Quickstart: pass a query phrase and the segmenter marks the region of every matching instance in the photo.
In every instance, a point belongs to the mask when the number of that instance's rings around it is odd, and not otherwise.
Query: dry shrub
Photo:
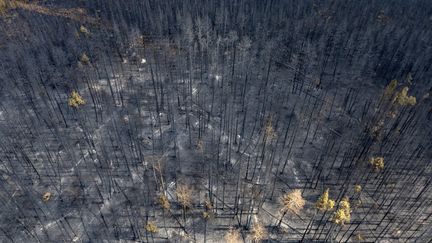
[[[298,214],[303,208],[305,204],[305,200],[303,198],[299,189],[296,189],[289,192],[282,196],[281,200],[282,208],[283,211],[291,211]]]
[[[2,14],[6,12],[7,10],[16,8],[18,6],[19,2],[22,2],[22,0],[0,0],[0,14]]]
[[[161,194],[158,199],[158,201],[161,206],[164,210],[170,210],[170,203],[167,196],[163,194]]]
[[[192,199],[191,197],[192,191],[188,186],[184,185],[179,185],[176,190],[176,193],[177,199],[180,205],[184,208],[188,208],[192,207]]]
[[[0,0],[0,13],[4,13],[7,9],[7,7],[6,0]]]
[[[225,235],[224,238],[226,243],[240,243],[242,242],[241,237],[239,230],[236,230],[231,227]]]
[[[255,222],[252,227],[252,232],[251,237],[252,241],[256,242],[260,242],[266,238],[267,238],[268,233],[266,229],[261,223],[257,222]]]

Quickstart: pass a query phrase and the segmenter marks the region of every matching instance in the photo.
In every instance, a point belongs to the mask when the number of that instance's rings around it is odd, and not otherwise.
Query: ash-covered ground
[[[247,0],[159,1],[145,0],[35,1],[0,1],[0,136],[0,242],[405,242],[427,242],[432,238],[431,145],[432,122],[431,81],[432,5],[426,1],[387,1],[379,2],[341,1],[261,1]],[[320,206],[326,189],[335,205],[324,209]]]

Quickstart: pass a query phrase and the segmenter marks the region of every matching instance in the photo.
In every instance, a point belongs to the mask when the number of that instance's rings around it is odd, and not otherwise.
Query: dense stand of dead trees
[[[20,3],[11,9],[28,28],[14,34],[18,41],[11,43],[11,35],[2,34],[8,48],[0,64],[5,71],[1,74],[0,133],[2,220],[0,224],[0,238],[14,242],[30,239],[40,242],[51,241],[133,240],[149,242],[160,242],[179,238],[196,242],[222,240],[227,242],[260,241],[267,239],[279,241],[332,241],[347,242],[353,239],[371,241],[397,238],[408,241],[429,239],[431,222],[431,164],[430,87],[422,80],[430,77],[429,60],[417,46],[416,37],[423,35],[422,41],[432,35],[406,26],[381,12],[376,20],[380,27],[372,25],[362,28],[367,16],[358,16],[356,11],[336,13],[340,9],[355,9],[355,4],[344,3],[339,6],[298,2],[296,7],[313,12],[303,16],[279,1],[257,2],[239,1],[235,11],[228,2],[208,1],[208,6],[173,1],[173,7],[150,1],[95,1],[84,3],[90,14],[98,13],[111,27],[94,26],[73,17],[68,19],[54,10],[56,18],[36,16],[31,12],[19,12],[26,3]],[[404,30],[397,41],[387,36],[396,30]],[[418,57],[417,63],[409,57],[404,58],[401,48]],[[36,13],[47,14],[48,8],[37,6]],[[363,80],[386,80],[386,84],[368,81],[361,87]],[[5,34],[10,28],[2,18],[2,29]],[[372,40],[377,44],[369,49],[363,43]],[[14,228],[5,223],[15,220]],[[331,21],[337,17],[343,24]]]

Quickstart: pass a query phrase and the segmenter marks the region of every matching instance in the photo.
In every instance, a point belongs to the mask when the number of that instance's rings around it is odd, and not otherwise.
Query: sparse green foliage
[[[369,162],[376,171],[379,171],[384,169],[384,158],[382,157],[374,157],[370,158]]]
[[[414,96],[409,96],[408,93],[409,89],[408,87],[404,87],[401,91],[397,93],[393,101],[398,104],[402,106],[404,106],[408,105],[412,106],[416,104],[416,97]]]
[[[205,211],[202,213],[202,218],[206,220],[210,219],[211,215],[209,212]]]
[[[333,209],[334,205],[335,205],[335,201],[331,199],[329,199],[329,189],[326,189],[322,195],[320,197],[316,203],[316,208],[322,211],[330,210]]]
[[[350,222],[351,214],[351,209],[349,201],[350,200],[346,197],[345,197],[340,201],[338,210],[334,213],[333,217],[333,221],[334,223],[339,225],[343,225]]]
[[[347,215],[346,215],[344,210],[341,208],[339,208],[335,213],[333,217],[333,222],[340,225],[344,225],[345,222],[350,222],[347,219]]]
[[[82,24],[79,29],[79,31],[82,35],[83,34],[87,36],[90,35],[90,31],[85,27],[84,27]]]
[[[360,193],[362,190],[362,186],[358,184],[357,183],[354,187],[354,191],[357,193]]]
[[[158,228],[155,222],[148,222],[145,227],[146,231],[153,234],[158,232],[159,229]]]
[[[68,103],[70,107],[77,109],[78,108],[86,103],[85,101],[79,93],[75,91],[72,91],[72,92],[69,99]]]
[[[86,53],[83,53],[80,58],[80,62],[85,65],[88,65],[90,62],[90,60]]]
[[[386,87],[384,94],[385,97],[390,98],[392,97],[396,88],[397,88],[398,83],[399,82],[395,79],[391,81]]]

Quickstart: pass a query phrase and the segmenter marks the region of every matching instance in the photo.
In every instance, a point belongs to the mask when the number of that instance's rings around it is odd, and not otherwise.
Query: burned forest
[[[353,1],[348,0],[0,0],[0,242],[210,242],[431,242],[432,232],[432,2],[424,0]]]

